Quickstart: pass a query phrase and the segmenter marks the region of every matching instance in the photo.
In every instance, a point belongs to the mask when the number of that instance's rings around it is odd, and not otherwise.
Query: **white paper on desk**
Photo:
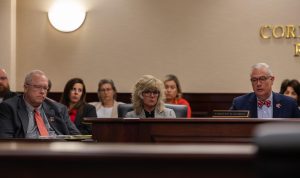
[[[92,137],[92,135],[57,135],[56,138],[65,139],[76,139],[74,140],[79,139],[91,139]]]

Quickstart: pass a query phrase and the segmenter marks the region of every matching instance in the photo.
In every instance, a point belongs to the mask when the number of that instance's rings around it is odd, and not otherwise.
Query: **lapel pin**
[[[50,122],[54,122],[55,120],[55,118],[53,117],[51,117],[49,118]]]
[[[279,103],[277,103],[276,106],[276,108],[281,108],[281,104]]]

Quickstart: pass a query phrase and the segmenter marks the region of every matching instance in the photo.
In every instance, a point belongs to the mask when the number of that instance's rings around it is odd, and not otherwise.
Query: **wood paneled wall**
[[[192,109],[192,117],[210,117],[213,110],[218,109],[225,109],[225,110],[230,108],[232,101],[233,98],[241,95],[244,93],[186,93],[182,96],[189,101]],[[131,94],[129,93],[118,93],[117,100],[126,103],[130,103],[131,101]],[[86,100],[88,102],[96,101],[98,100],[97,95],[97,93],[87,93]],[[57,101],[59,101],[60,98],[62,93],[60,92],[50,92],[48,96],[53,99]]]

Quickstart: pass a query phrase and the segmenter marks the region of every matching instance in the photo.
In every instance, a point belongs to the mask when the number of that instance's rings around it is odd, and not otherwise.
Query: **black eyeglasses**
[[[104,88],[97,91],[104,93],[105,92],[109,92],[113,90],[112,88]]]
[[[30,86],[35,90],[43,90],[47,92],[49,88],[46,86],[37,85],[31,84],[25,84],[29,86]]]
[[[146,97],[153,95],[153,96],[157,96],[161,93],[157,90],[145,90],[143,93],[143,95],[148,96]]]
[[[0,77],[0,80],[7,80],[7,77],[3,76],[4,77]]]
[[[264,82],[266,82],[266,80],[267,80],[272,77],[270,76],[262,76],[258,77],[253,77],[249,80],[253,83],[257,83],[259,81],[263,83]]]

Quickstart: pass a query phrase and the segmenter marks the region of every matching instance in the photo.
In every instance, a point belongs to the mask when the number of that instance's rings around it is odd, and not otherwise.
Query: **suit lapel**
[[[277,107],[281,105],[280,101],[281,102],[279,95],[275,93],[273,93],[273,118],[279,118],[280,116],[280,111],[281,113],[280,107]]]
[[[157,109],[155,109],[155,118],[160,118],[165,117],[164,112],[164,111],[161,112]]]
[[[43,102],[42,106],[44,111],[47,118],[48,123],[50,124],[51,128],[55,130],[56,133],[61,133],[57,130],[57,126],[54,124],[56,123],[55,116],[55,110],[48,105],[47,103]]]
[[[253,95],[251,95],[248,101],[249,102],[249,106],[251,115],[250,117],[255,118],[257,118],[257,99],[255,94],[253,92]]]
[[[117,115],[118,111],[117,113],[118,104],[117,101],[114,100],[113,108],[112,109],[112,113],[111,117],[113,118],[117,118],[118,116]]]
[[[146,118],[145,111],[144,110],[138,115],[136,116],[139,118]]]
[[[96,109],[96,111],[97,111],[103,107],[102,102],[99,102],[94,105]]]
[[[23,130],[25,134],[26,135],[28,127],[29,119],[28,115],[27,108],[26,106],[23,98],[21,98],[18,103],[18,111],[17,109],[18,116],[22,124]]]

